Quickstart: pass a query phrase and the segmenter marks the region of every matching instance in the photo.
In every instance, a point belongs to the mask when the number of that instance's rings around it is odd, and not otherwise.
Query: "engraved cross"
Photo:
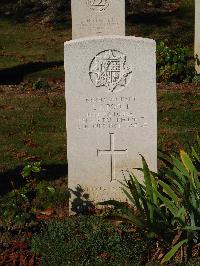
[[[110,155],[110,160],[111,168],[110,172],[111,174],[111,178],[110,182],[113,182],[111,181],[115,180],[115,167],[116,165],[115,160],[115,156],[118,155],[122,155],[127,154],[128,150],[127,149],[123,150],[119,150],[115,149],[115,137],[114,133],[110,133],[110,148],[106,150],[107,149],[103,150],[97,149],[97,156],[104,155]]]

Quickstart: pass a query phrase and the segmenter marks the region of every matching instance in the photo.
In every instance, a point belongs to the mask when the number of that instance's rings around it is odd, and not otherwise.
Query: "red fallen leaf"
[[[32,139],[26,139],[25,141],[24,139],[24,144],[29,147],[32,148],[38,147],[36,146],[38,145],[34,143]]]
[[[196,101],[191,101],[191,104],[200,105],[200,101],[198,100]]]
[[[25,256],[22,254],[20,254],[19,259],[19,265],[22,266],[26,266],[27,265],[26,262]]]
[[[45,210],[40,212],[41,215],[50,216],[54,213],[54,210],[52,208],[48,208]]]
[[[19,254],[17,253],[12,253],[9,255],[9,259],[11,263],[12,261],[12,265],[16,265],[19,258]]]
[[[0,105],[0,109],[9,110],[13,110],[14,108],[14,106],[10,105]]]
[[[98,256],[102,258],[105,259],[110,259],[111,255],[105,252],[102,253]]]
[[[176,245],[180,238],[182,234],[182,231],[179,231],[175,236],[172,242],[172,246]]]
[[[32,233],[31,232],[27,232],[27,234],[26,234],[28,238],[32,238]]]
[[[28,264],[28,266],[34,266],[35,260],[35,256],[33,255],[29,261]]]
[[[28,247],[25,243],[15,240],[14,240],[11,242],[14,247],[14,248],[21,249],[27,249]]]
[[[51,218],[49,216],[41,215],[37,215],[36,218],[38,220],[47,220]]]
[[[191,110],[196,111],[200,111],[200,108],[196,107],[198,108],[194,108]]]
[[[163,120],[163,121],[170,122],[172,120],[168,117],[165,117]]]
[[[25,158],[27,156],[27,152],[23,151],[20,152],[16,154],[17,159]]]
[[[27,160],[32,162],[39,161],[40,161],[40,157],[36,156],[32,155],[34,156],[30,156],[26,158]]]
[[[81,235],[79,236],[80,240],[85,240],[87,238],[83,235]]]

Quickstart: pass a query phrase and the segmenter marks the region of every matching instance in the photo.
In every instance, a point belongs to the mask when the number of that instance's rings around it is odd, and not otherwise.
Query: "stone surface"
[[[195,57],[197,54],[200,60],[200,0],[195,0]],[[199,75],[200,73],[200,67],[199,65],[198,67],[196,63],[196,70]]]
[[[125,0],[71,0],[72,16],[72,39],[75,39],[85,37],[93,36],[114,35],[125,35]]]
[[[132,37],[106,36],[104,37],[86,38],[65,43],[66,102],[67,124],[68,167],[69,188],[73,190],[76,198],[72,205],[76,205],[75,202],[82,202],[81,197],[84,193],[88,194],[90,200],[96,202],[111,199],[124,200],[118,180],[122,181],[124,175],[127,175],[127,170],[132,172],[134,167],[141,167],[141,154],[146,158],[151,170],[157,171],[157,115],[156,92],[156,59],[155,50],[156,48],[154,40]],[[140,174],[136,171],[136,175]]]

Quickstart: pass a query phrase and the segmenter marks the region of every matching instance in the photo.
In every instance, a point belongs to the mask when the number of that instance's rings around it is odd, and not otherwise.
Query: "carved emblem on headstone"
[[[100,87],[104,86],[108,88],[108,91],[112,92],[116,91],[115,92],[123,90],[125,87],[130,81],[132,74],[132,70],[131,66],[127,66],[127,63],[126,56],[120,52],[116,50],[108,50],[101,52],[95,56],[90,65],[90,69],[89,72],[91,80],[96,87]]]
[[[111,0],[86,0],[88,6],[93,10],[98,11],[102,11],[106,9],[109,5],[109,1]]]

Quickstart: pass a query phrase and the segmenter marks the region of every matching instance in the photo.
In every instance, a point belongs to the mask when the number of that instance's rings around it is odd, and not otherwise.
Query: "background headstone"
[[[72,39],[74,39],[91,36],[116,35],[125,35],[125,0],[71,0],[72,16]]]
[[[195,56],[198,55],[199,60],[200,58],[200,0],[195,0]],[[199,75],[200,73],[200,66],[197,66],[196,64],[196,70]]]
[[[141,154],[146,158],[151,170],[157,171],[157,116],[156,93],[156,56],[155,51],[156,49],[154,40],[132,37],[107,36],[103,37],[88,38],[66,42],[65,47],[66,92],[67,120],[68,171],[69,184],[69,188],[73,190],[76,198],[75,202],[80,200],[84,193],[89,194],[89,199],[96,202],[110,199],[125,200],[120,189],[120,185],[116,180],[123,180],[123,174],[127,175],[127,170],[131,170],[136,167],[141,167]]]

